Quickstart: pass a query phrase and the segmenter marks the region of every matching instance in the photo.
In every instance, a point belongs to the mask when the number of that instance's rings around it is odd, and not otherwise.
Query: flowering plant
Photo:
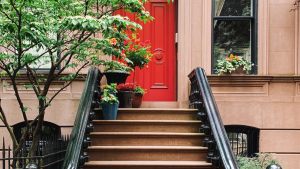
[[[146,89],[141,88],[139,85],[136,85],[135,89],[134,90],[135,93],[139,93],[144,94],[146,93]]]
[[[129,59],[132,62],[128,62],[127,65],[134,69],[136,68],[134,67],[140,67],[138,68],[142,69],[146,63],[147,65],[151,59],[152,55],[150,51],[151,45],[150,47],[150,42],[151,41],[147,40],[144,42],[139,41],[139,39],[131,38],[133,39],[131,39],[124,41],[124,46],[125,48],[126,49],[121,52],[126,55],[124,56]]]
[[[102,85],[101,88],[102,92],[103,91],[107,90],[107,92],[117,93],[116,86],[118,85],[115,83],[111,83],[111,85]]]
[[[111,61],[107,61],[104,63],[105,69],[104,67],[104,71],[111,70],[113,72],[115,70],[125,71],[128,72],[133,71],[133,69],[129,67],[125,64],[124,63],[113,60]]]
[[[136,85],[132,83],[128,83],[124,84],[119,84],[116,88],[118,92],[125,91],[134,91],[135,89],[135,87]]]
[[[108,91],[108,89],[104,89],[104,93],[101,97],[101,103],[107,103],[112,104],[119,103],[118,98],[113,95],[114,94],[109,94]]]
[[[254,64],[243,59],[243,57],[235,56],[232,53],[229,58],[228,56],[226,59],[223,59],[217,60],[217,71],[218,75],[222,74],[222,72],[227,72],[231,73],[231,72],[236,70],[237,68],[241,66],[245,72],[246,70],[248,75],[249,74],[249,70],[251,70],[251,68]]]

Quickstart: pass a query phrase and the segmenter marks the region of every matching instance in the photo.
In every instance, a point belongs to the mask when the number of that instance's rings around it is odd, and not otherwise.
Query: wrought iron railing
[[[90,132],[94,130],[93,124],[91,122],[95,117],[94,109],[99,107],[100,82],[103,75],[97,68],[93,67],[94,68],[89,69],[84,88],[82,94],[79,106],[72,131],[68,148],[66,154],[62,169],[83,169],[84,163],[89,161],[89,157],[86,150],[87,150],[88,146],[91,146],[91,140],[89,136]]]
[[[60,136],[60,137],[45,138],[41,138],[39,143],[35,152],[35,156],[31,157],[28,157],[29,149],[24,143],[24,145],[20,150],[19,155],[16,157],[12,156],[12,150],[9,145],[7,149],[6,150],[5,141],[3,137],[3,146],[0,154],[2,154],[2,158],[0,158],[0,167],[3,169],[11,169],[9,168],[17,169],[15,168],[21,169],[25,169],[27,165],[32,162],[36,164],[38,169],[57,169],[62,167],[65,154],[68,144],[69,140],[69,136],[65,137]]]
[[[203,142],[203,146],[208,147],[209,151],[206,161],[212,164],[215,169],[239,169],[237,162],[230,145],[221,117],[219,112],[214,98],[209,84],[204,69],[200,68],[196,68],[188,76],[191,82],[191,92],[189,98],[191,103],[189,108],[194,109],[198,109],[199,111],[197,116],[197,120],[201,120],[202,124],[200,128],[200,132],[206,134]]]

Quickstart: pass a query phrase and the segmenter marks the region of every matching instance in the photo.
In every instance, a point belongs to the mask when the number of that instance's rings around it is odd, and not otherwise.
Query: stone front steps
[[[208,151],[207,147],[202,147],[202,142],[204,137],[204,133],[199,133],[199,128],[202,121],[196,121],[197,110],[185,109],[119,109],[118,112],[117,120],[93,120],[95,132],[91,133],[90,136],[93,145],[88,148],[89,162],[85,163],[84,169],[172,169],[191,169],[195,168],[202,169],[212,169],[212,164],[204,162]],[[97,117],[101,119],[101,115]]]

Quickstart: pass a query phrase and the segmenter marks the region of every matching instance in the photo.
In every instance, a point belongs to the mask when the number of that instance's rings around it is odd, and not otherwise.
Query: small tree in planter
[[[120,103],[119,107],[122,108],[132,108],[132,103],[134,98],[135,92],[134,94],[135,86],[133,83],[127,83],[125,84],[119,84],[116,89],[118,90],[118,97],[120,101]]]
[[[101,97],[102,111],[104,120],[116,120],[117,115],[118,107],[119,102],[117,97],[116,97],[112,94],[108,93],[109,90],[108,89],[104,89],[104,93]]]

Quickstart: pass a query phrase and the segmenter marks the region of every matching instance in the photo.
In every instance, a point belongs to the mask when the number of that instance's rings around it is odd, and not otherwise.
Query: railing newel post
[[[200,126],[199,131],[205,134],[203,141],[203,147],[208,147],[209,152],[208,152],[206,161],[213,164],[214,169],[239,169],[239,167],[234,156],[227,137],[225,139],[224,134],[226,134],[222,120],[220,115],[209,84],[204,70],[201,68],[195,68],[188,76],[191,83],[191,89],[189,97],[190,102],[189,109],[198,109],[197,120],[201,120],[202,124]],[[222,153],[219,152],[222,151]]]

